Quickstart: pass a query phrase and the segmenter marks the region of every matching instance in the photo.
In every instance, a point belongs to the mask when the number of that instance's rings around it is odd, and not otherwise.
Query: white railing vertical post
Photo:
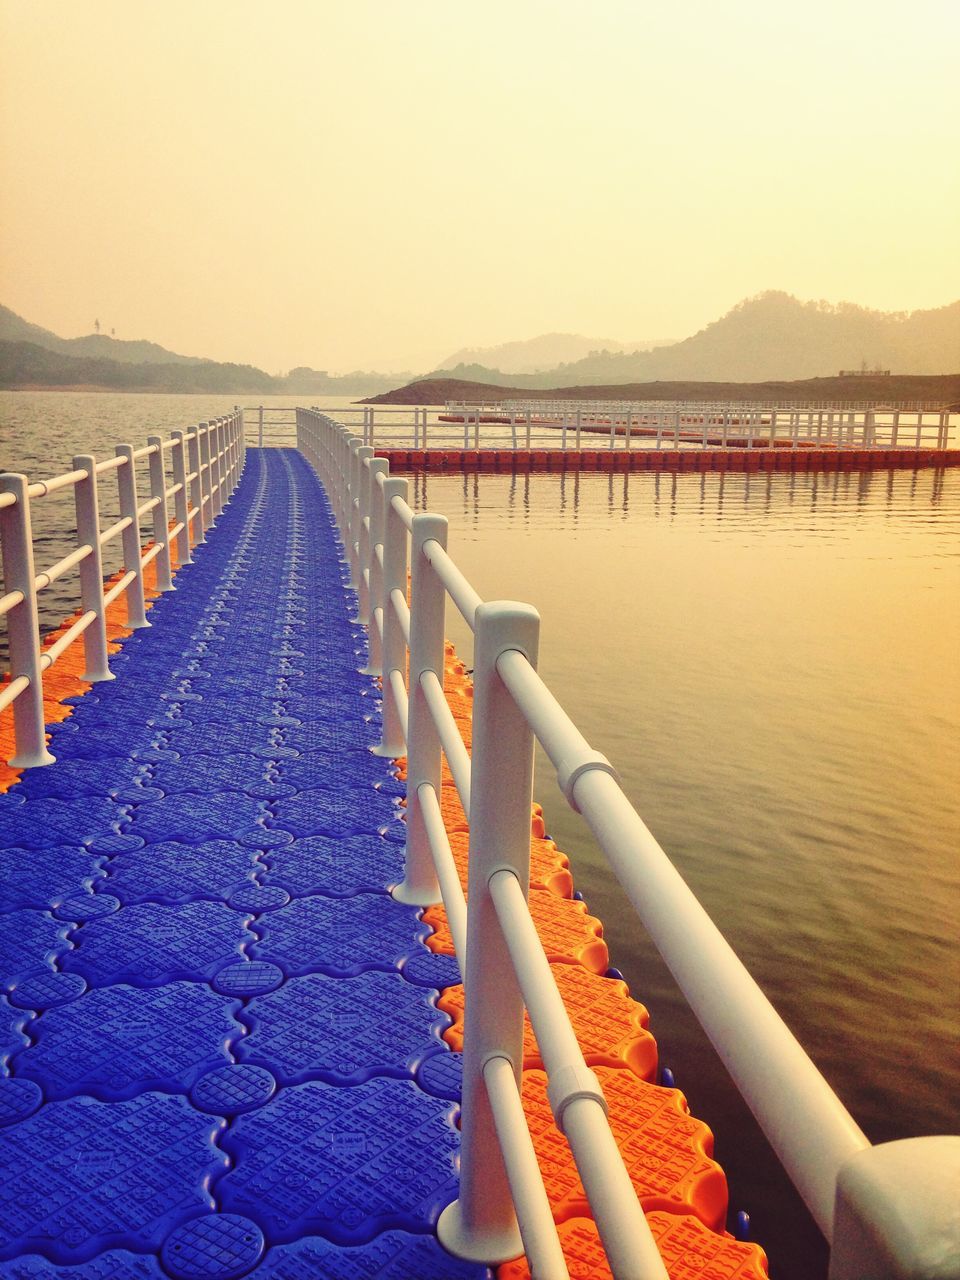
[[[212,520],[210,488],[209,449],[209,424],[205,422],[200,422],[197,427],[199,465],[198,472],[200,479],[200,524],[204,534]]]
[[[194,545],[205,542],[203,516],[203,496],[201,466],[200,429],[203,424],[197,424],[188,435],[189,472],[192,476],[190,483],[190,503],[196,513],[193,518],[192,540]]]
[[[175,516],[176,522],[182,526],[176,536],[177,559],[180,566],[191,562],[188,513],[189,504],[186,477],[187,473],[184,440],[184,432],[178,429],[171,432],[175,443],[171,455],[174,483],[178,486],[174,502]]]
[[[219,516],[222,512],[224,504],[224,475],[222,434],[223,436],[223,417],[218,417],[213,424],[213,481],[212,486],[214,497],[214,516]]]
[[[81,561],[79,569],[83,612],[94,612],[97,618],[83,631],[85,670],[81,678],[92,683],[115,679],[109,669],[108,660],[99,513],[95,460],[92,455],[79,455],[73,458],[72,469],[85,471],[87,475],[74,486],[78,546],[89,545],[92,551]]]
[[[242,464],[242,457],[240,447],[240,438],[242,418],[241,412],[237,407],[231,419],[231,495],[235,490],[239,481]]]
[[[152,511],[154,541],[161,548],[156,558],[157,572],[156,570],[157,588],[160,592],[166,592],[174,589],[171,570],[170,541],[166,493],[166,477],[161,437],[151,435],[148,439],[148,444],[153,450],[149,456],[149,470],[151,497],[155,504]]]
[[[435,541],[445,548],[447,539],[447,519],[430,513],[414,516],[410,551],[411,569],[411,597],[407,755],[407,834],[404,882],[393,892],[400,901],[420,905],[439,902],[440,894],[418,792],[422,784],[433,786],[439,799],[441,789],[441,741],[421,684],[423,672],[433,671],[443,685],[444,675],[444,627],[446,591],[423,552],[424,543]]]
[[[362,562],[365,567],[362,574],[360,599],[361,621],[368,622],[372,621],[373,610],[380,602],[380,567],[376,552],[378,543],[382,546],[383,536],[383,498],[378,476],[386,477],[389,471],[388,459],[371,458],[365,468],[367,475],[365,499],[365,514],[363,530]],[[380,675],[380,636],[374,634],[376,628],[370,627],[370,656],[367,674]]]
[[[399,514],[393,509],[392,502],[395,497],[408,502],[408,481],[397,477],[388,477],[383,485],[384,519],[383,544],[383,570],[381,595],[383,615],[383,643],[381,660],[383,692],[382,735],[376,754],[392,758],[406,754],[407,749],[393,685],[393,672],[405,677],[407,661],[407,648],[403,630],[392,599],[393,592],[398,589],[406,598],[407,586],[407,530]]]
[[[262,404],[259,407],[259,447],[261,450],[264,446],[263,440],[264,434],[264,408]]]
[[[363,515],[362,506],[362,484],[365,464],[368,458],[372,457],[373,451],[368,445],[358,444],[351,451],[348,491],[348,509],[347,518],[349,530],[352,583],[359,596],[363,570],[361,559],[361,532]]]
[[[29,768],[47,765],[55,761],[46,744],[36,579],[27,477],[18,473],[5,473],[0,476],[0,493],[12,493],[16,502],[0,509],[0,544],[5,594],[20,593],[22,599],[11,607],[6,614],[11,682],[25,678],[29,683],[12,702],[16,753],[8,761],[15,768]]]
[[[531,606],[507,601],[481,603],[475,614],[473,743],[471,781],[466,960],[464,976],[465,1008],[460,1195],[438,1220],[438,1237],[456,1255],[493,1264],[515,1257],[521,1245],[513,1203],[483,1077],[485,1064],[496,1056],[511,1064],[519,1087],[522,1056],[524,1006],[517,979],[489,888],[490,878],[504,868],[515,873],[525,894],[528,890],[534,757],[534,733],[497,672],[497,660],[507,650],[519,650],[535,668],[538,656],[539,616]]]
[[[581,448],[582,418],[582,411],[579,407],[576,412],[575,443],[576,450],[579,452]]]
[[[119,502],[121,517],[130,519],[130,524],[123,530],[122,539],[124,566],[125,572],[132,572],[136,575],[125,592],[127,608],[127,626],[132,630],[145,628],[151,625],[146,618],[143,567],[141,558],[140,523],[138,512],[139,501],[136,476],[136,462],[133,456],[134,450],[131,444],[116,445],[115,454],[127,460],[117,469]]]
[[[876,445],[875,413],[873,409],[869,409],[865,412],[863,432],[863,447],[868,448],[872,448]]]

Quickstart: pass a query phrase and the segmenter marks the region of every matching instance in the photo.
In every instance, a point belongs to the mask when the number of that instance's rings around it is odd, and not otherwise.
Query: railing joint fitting
[[[584,1065],[566,1065],[553,1073],[547,1084],[547,1096],[557,1127],[564,1133],[563,1115],[568,1106],[576,1100],[587,1099],[599,1104],[605,1117],[608,1115],[608,1106],[597,1076],[590,1068]]]
[[[621,779],[619,773],[602,753],[594,751],[588,751],[578,756],[561,760],[557,768],[557,778],[559,786],[571,808],[579,814],[581,811],[575,800],[575,786],[580,777],[587,772],[597,770],[607,774],[619,783]]]

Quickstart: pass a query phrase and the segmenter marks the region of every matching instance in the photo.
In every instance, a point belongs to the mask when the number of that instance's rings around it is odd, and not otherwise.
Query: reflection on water
[[[698,896],[873,1141],[957,1129],[956,1017],[958,988],[960,708],[957,655],[960,636],[960,470],[862,473],[468,475],[411,478],[415,502],[450,517],[450,552],[483,597],[530,600],[542,612],[541,671],[587,738],[619,767],[626,790]],[[572,857],[578,886],[605,923],[613,958],[650,1008],[663,1062],[673,1068],[695,1111],[716,1129],[718,1156],[730,1174],[733,1208],[752,1212],[756,1237],[772,1251],[775,1276],[807,1279],[825,1273],[822,1245],[588,836],[560,798],[547,760],[539,759],[536,789],[555,839]],[[452,608],[447,627],[467,658],[471,637]]]
[[[452,556],[484,597],[530,600],[543,615],[541,668],[550,686],[593,744],[616,762],[627,792],[730,941],[873,1141],[958,1129],[956,1060],[958,871],[960,563],[960,469],[853,473],[469,475],[411,478],[414,500],[450,517]],[[604,921],[614,959],[651,1011],[662,1059],[717,1135],[717,1154],[730,1175],[733,1209],[747,1208],[782,1280],[810,1280],[824,1274],[822,1245],[577,818],[566,810],[541,759],[536,787],[553,835],[572,857],[579,887]],[[65,469],[76,452],[107,455],[119,440],[135,442],[230,410],[227,398],[0,393],[0,470],[23,468],[39,478]],[[73,502],[60,494],[35,505],[38,569],[66,552]],[[44,619],[52,626],[77,602],[73,575],[45,592]],[[464,657],[470,657],[470,637],[451,608],[447,624]],[[104,524],[118,516],[110,484],[100,485]]]

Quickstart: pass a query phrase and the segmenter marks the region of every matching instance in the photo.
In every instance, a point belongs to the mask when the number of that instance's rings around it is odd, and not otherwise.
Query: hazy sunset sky
[[[274,373],[291,367],[424,369],[456,349],[561,330],[624,340],[687,336],[748,295],[770,288],[890,310],[934,307],[960,297],[960,140],[956,86],[960,10],[955,1],[740,0],[653,4],[639,0],[404,0],[0,0],[0,303],[66,337],[92,331],[94,319],[123,338],[146,337],[184,353],[255,363]]]

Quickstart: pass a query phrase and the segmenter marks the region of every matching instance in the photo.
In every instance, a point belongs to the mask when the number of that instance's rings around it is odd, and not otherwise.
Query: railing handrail
[[[175,541],[180,562],[189,562],[191,542],[203,541],[204,533],[238,483],[243,465],[243,416],[238,408],[229,414],[164,439],[152,435],[145,446],[118,445],[113,457],[97,463],[92,455],[77,455],[71,470],[32,484],[23,473],[0,474],[0,545],[2,549],[4,592],[0,599],[0,617],[6,617],[9,635],[9,680],[0,687],[0,712],[13,705],[15,751],[10,764],[21,769],[49,764],[55,760],[46,747],[42,676],[74,642],[83,637],[85,654],[83,679],[94,682],[112,679],[107,652],[106,609],[122,594],[127,600],[127,625],[133,630],[147,626],[142,575],[148,564],[157,561],[157,590],[172,591],[171,546]],[[73,488],[76,511],[77,546],[46,570],[35,571],[31,503],[67,488]],[[80,569],[81,615],[52,645],[41,647],[38,594],[72,568]],[[97,481],[111,471],[116,473],[121,517],[105,530],[100,523]],[[102,547],[122,536],[123,572],[108,590],[102,570]],[[137,463],[147,460],[151,496],[141,504],[137,492]],[[152,512],[152,536],[148,546],[141,541],[140,520]],[[188,502],[187,487],[191,480],[200,499],[191,507]],[[168,486],[165,456],[170,453],[174,484]],[[174,499],[174,520],[168,518],[167,499]],[[190,450],[191,476],[187,477],[185,453]]]
[[[724,939],[631,804],[608,761],[591,747],[536,671],[535,661],[524,650],[524,625],[536,644],[536,614],[527,607],[484,604],[446,549],[446,521],[439,516],[413,514],[383,466],[369,479],[371,450],[345,426],[316,409],[298,413],[298,445],[313,463],[328,489],[369,621],[372,669],[384,675],[384,754],[408,754],[408,831],[406,901],[436,901],[436,873],[467,990],[477,1001],[471,901],[489,898],[500,924],[546,1064],[544,1041],[571,1045],[559,1022],[557,1005],[528,927],[523,856],[516,868],[487,829],[483,833],[506,862],[474,887],[474,768],[458,735],[459,751],[436,695],[443,675],[423,657],[423,614],[427,614],[434,650],[447,594],[477,636],[475,745],[484,732],[481,699],[494,680],[532,738],[538,739],[556,768],[559,787],[573,809],[583,815],[664,958],[827,1239],[835,1244],[835,1208],[848,1232],[852,1220],[866,1220],[879,1241],[887,1230],[881,1196],[853,1175],[877,1153],[843,1105]],[[464,898],[439,810],[439,752],[444,751],[470,824],[470,887],[464,924]],[[621,1253],[618,1243],[628,1207],[612,1191],[617,1208],[591,1202],[615,1276],[637,1275],[637,1253]],[[505,1223],[488,1232],[486,1257],[476,1251],[475,1229],[460,1212],[447,1211],[446,1243],[466,1255],[496,1262],[503,1255]],[[464,1177],[460,1200],[470,1197],[471,1162],[480,1157],[471,1127],[480,1096],[470,1075],[470,1021],[465,1028]],[[535,1210],[514,1195],[522,1236],[533,1263],[533,1249],[552,1249]],[[407,640],[399,638],[407,602],[397,574],[406,563],[408,533],[413,541],[413,589],[406,631],[410,644],[410,691],[403,685]],[[895,1272],[879,1269],[875,1255],[851,1263],[841,1242],[836,1280],[880,1279]],[[559,1084],[561,1130],[565,1097],[602,1102],[602,1095],[576,1063],[561,1062],[573,1072],[574,1083]],[[478,624],[487,632],[513,609],[517,644],[502,638],[491,665],[488,639],[481,643]],[[578,1138],[577,1157],[604,1147],[594,1116]],[[501,740],[505,775],[524,761]],[[932,1148],[919,1138],[907,1162],[927,1160]],[[497,733],[509,740],[504,702],[498,704]],[[496,1198],[496,1176],[486,1164],[487,1198]],[[430,739],[427,765],[416,732]],[[524,1153],[502,1153],[518,1170]],[[370,593],[377,566],[380,595]]]

